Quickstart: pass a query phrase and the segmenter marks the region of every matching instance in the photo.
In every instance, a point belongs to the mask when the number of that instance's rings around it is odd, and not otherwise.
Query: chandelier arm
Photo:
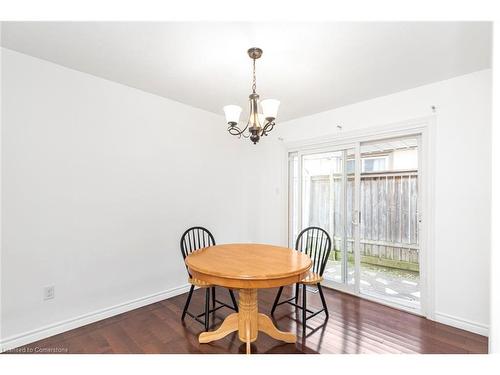
[[[243,132],[244,132],[248,129],[249,125],[249,123],[248,121],[245,127],[242,131]]]
[[[262,131],[262,135],[265,136],[272,131],[275,125],[275,123],[274,121],[270,121],[266,123]]]
[[[246,131],[248,127],[248,122],[244,129],[241,129],[235,125],[233,126],[229,126],[227,130],[230,134],[234,136],[238,136],[238,138],[241,138],[242,135],[244,138],[248,138],[250,136],[245,136],[244,132]]]
[[[249,125],[249,124],[248,121],[245,127],[241,132],[241,136],[243,136],[245,138],[249,138],[250,134],[248,133],[246,136],[245,131],[248,129]]]
[[[244,130],[243,131],[241,130],[236,126],[229,126],[228,129],[227,129],[230,134],[234,136],[241,136]]]

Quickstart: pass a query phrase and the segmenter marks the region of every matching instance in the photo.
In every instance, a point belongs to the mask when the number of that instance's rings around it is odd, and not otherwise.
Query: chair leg
[[[209,312],[210,292],[210,288],[206,288],[205,305],[205,331],[208,331],[209,325]]]
[[[189,293],[184,307],[182,315],[181,320],[184,321],[191,299],[194,289],[194,285],[191,285]]]
[[[229,289],[229,293],[234,307],[234,310],[237,312],[239,312],[237,303],[235,298],[234,293],[231,289]]]
[[[215,287],[213,287],[211,288],[212,294],[212,309],[215,309],[216,301],[216,292]]]
[[[296,282],[295,289],[295,304],[298,304],[299,294],[300,289],[300,285],[297,283]]]
[[[283,289],[283,287],[280,287],[275,299],[271,312],[271,315],[273,315],[278,303],[282,293]]]
[[[325,311],[325,314],[327,319],[329,318],[329,314],[328,309],[325,298],[323,293],[321,284],[319,283],[318,282],[317,287],[319,292],[323,307]]]
[[[306,328],[306,312],[307,314],[306,307],[307,309],[306,300],[306,285],[304,284],[301,286],[303,287],[302,290],[302,323],[303,324],[302,329],[302,338],[305,338]]]

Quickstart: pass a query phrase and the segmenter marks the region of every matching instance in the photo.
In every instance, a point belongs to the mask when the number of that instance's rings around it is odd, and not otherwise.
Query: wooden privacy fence
[[[375,173],[362,173],[360,189],[360,210],[361,214],[360,233],[360,252],[362,262],[418,271],[419,256],[418,225],[418,175],[416,170],[406,171]],[[339,259],[342,246],[343,230],[344,224],[342,220],[342,176],[333,174],[314,176],[310,177],[309,198],[309,224],[324,228],[333,234],[334,250],[331,255]],[[346,245],[349,258],[353,257],[353,226],[352,221],[354,197],[354,176],[349,176],[347,181],[346,230]]]

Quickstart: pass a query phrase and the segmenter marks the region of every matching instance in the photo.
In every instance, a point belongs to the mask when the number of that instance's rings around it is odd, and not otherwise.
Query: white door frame
[[[434,180],[435,131],[436,115],[385,125],[309,139],[284,143],[287,162],[289,153],[296,152],[300,155],[305,152],[315,152],[335,148],[349,147],[359,142],[372,141],[380,139],[420,134],[421,143],[419,150],[419,192],[420,206],[419,217],[420,221],[419,234],[419,241],[420,249],[419,253],[420,273],[421,307],[419,311],[385,301],[376,300],[376,302],[407,311],[433,319],[435,307],[434,298]],[[359,284],[355,290],[344,285],[333,286],[343,292],[354,294],[364,299],[373,300],[368,296],[359,294]],[[287,197],[289,179],[287,167],[285,189]],[[288,204],[286,219],[288,223],[290,213]],[[358,276],[359,264],[354,264]],[[359,263],[359,256],[355,255],[355,262]],[[359,224],[354,228],[359,232]],[[360,165],[355,169],[360,171]],[[302,186],[302,180],[298,185]],[[287,239],[291,235],[287,233]],[[358,149],[355,154],[359,155]]]

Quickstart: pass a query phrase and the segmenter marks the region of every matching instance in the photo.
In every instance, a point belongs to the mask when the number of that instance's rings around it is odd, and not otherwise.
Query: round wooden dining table
[[[276,339],[290,343],[296,343],[296,334],[278,330],[270,318],[266,315],[258,312],[258,304],[257,291],[261,288],[273,288],[293,284],[302,280],[307,274],[312,264],[311,259],[305,254],[288,248],[262,244],[223,244],[200,249],[187,256],[185,260],[187,266],[192,277],[201,280],[210,284],[239,290],[238,312],[228,315],[219,328],[214,331],[200,333],[199,343],[208,343],[222,338],[233,332],[238,331],[239,339],[246,344],[246,352],[250,355],[250,343],[256,341],[259,330]]]

